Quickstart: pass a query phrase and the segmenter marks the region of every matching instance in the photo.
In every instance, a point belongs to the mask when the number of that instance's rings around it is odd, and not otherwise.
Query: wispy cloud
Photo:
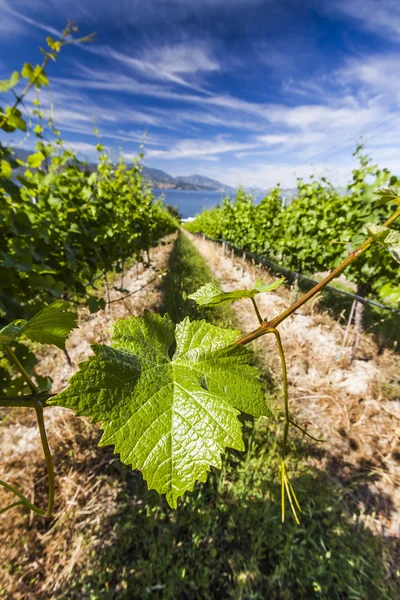
[[[115,61],[145,76],[145,78],[161,81],[168,81],[184,87],[188,87],[198,91],[205,92],[202,88],[195,84],[193,80],[197,74],[219,70],[219,65],[209,54],[208,49],[199,42],[182,43],[172,45],[164,45],[149,49],[137,56],[118,51],[107,46],[96,45],[85,49],[108,60]]]
[[[21,22],[15,16],[9,6],[5,0],[0,0],[0,31],[1,35],[5,38],[11,37],[20,32],[24,29]]]
[[[208,140],[189,139],[181,140],[167,150],[150,150],[146,153],[148,157],[161,158],[169,160],[178,158],[191,159],[196,159],[200,157],[207,160],[214,160],[217,155],[256,147],[259,143],[245,143],[224,139],[221,136],[216,138]]]
[[[2,48],[5,74],[19,67],[21,37],[29,61],[37,50],[37,40],[50,32],[54,37],[65,24],[67,15],[80,20],[84,31],[97,30],[98,44],[65,49],[49,71],[54,103],[54,118],[71,144],[79,145],[79,153],[89,152],[95,121],[107,146],[133,155],[145,135],[149,165],[177,172],[184,168],[197,170],[200,164],[211,176],[224,178],[226,183],[268,185],[278,178],[293,181],[294,173],[307,175],[327,165],[340,177],[351,168],[348,157],[362,135],[377,158],[393,164],[397,158],[397,133],[400,127],[400,87],[395,76],[400,58],[400,4],[395,0],[336,0],[314,0],[310,3],[264,0],[162,0],[84,0],[0,0],[0,30],[3,40],[7,33],[19,32],[18,36],[9,36]],[[43,91],[43,106],[48,110],[50,103]]]
[[[328,5],[330,10],[335,12],[337,11],[353,19],[366,29],[378,36],[387,37],[391,37],[396,40],[400,40],[400,3],[396,0],[385,0],[381,1],[373,0],[340,0]]]
[[[15,10],[10,3],[5,0],[0,0],[0,11],[1,15],[0,24],[0,30],[6,35],[27,29],[22,26],[22,23],[35,27],[58,37],[61,35],[61,31],[47,24],[27,16]]]

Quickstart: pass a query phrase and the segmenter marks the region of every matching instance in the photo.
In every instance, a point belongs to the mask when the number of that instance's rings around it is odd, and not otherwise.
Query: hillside
[[[143,175],[152,183],[153,187],[164,189],[202,190],[213,191],[218,191],[226,193],[234,193],[235,189],[216,180],[197,174],[186,176],[180,176],[174,177],[161,170],[148,167],[143,167]]]

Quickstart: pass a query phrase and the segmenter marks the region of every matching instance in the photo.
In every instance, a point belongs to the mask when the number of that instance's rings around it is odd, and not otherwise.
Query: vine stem
[[[281,495],[282,517],[282,524],[285,520],[285,489],[296,523],[300,524],[296,511],[295,504],[300,512],[302,511],[286,470],[285,458],[287,453],[287,447],[289,428],[291,422],[289,410],[287,367],[283,347],[280,335],[277,329],[270,327],[267,332],[269,333],[273,333],[277,342],[281,364],[283,384],[284,400],[284,408],[285,418],[284,435],[281,456]]]
[[[36,395],[12,396],[0,397],[0,407],[15,407],[34,408],[34,400],[40,400],[43,408],[50,407],[46,404],[46,400],[52,397],[56,396],[56,394],[40,393]]]
[[[21,94],[17,97],[11,109],[14,110],[22,103],[24,99],[43,73],[49,62],[51,57],[47,55],[40,66],[36,75],[30,80],[28,82]],[[69,21],[58,41],[63,46],[73,43],[81,43],[93,41],[94,37],[93,33],[78,39],[68,41],[67,38],[71,33],[73,22]],[[9,121],[9,115],[6,115],[0,123],[0,129]]]
[[[255,300],[252,296],[251,299],[255,311],[260,324],[262,324],[264,321],[260,313],[259,309]]]
[[[27,372],[18,359],[13,351],[9,345],[6,345],[4,349],[10,359],[20,372],[23,377],[31,390],[32,394],[38,394],[38,389],[35,385]]]
[[[33,398],[25,398],[21,397],[18,404],[9,399],[1,399],[0,406],[18,406],[30,408],[34,408],[36,414],[41,441],[45,458],[47,468],[48,480],[49,485],[47,510],[42,509],[31,502],[20,492],[15,488],[4,481],[0,480],[0,485],[17,496],[19,500],[0,510],[0,515],[17,506],[24,506],[40,516],[49,517],[53,509],[54,504],[55,486],[55,481],[53,463],[46,433],[43,415],[43,405],[40,400]]]
[[[279,315],[270,321],[263,321],[257,329],[239,339],[236,343],[241,345],[245,345],[258,338],[270,332],[271,329],[275,329],[279,324],[287,318],[319,292],[332,280],[338,276],[350,265],[369,248],[374,241],[373,237],[369,237],[359,248],[350,253],[344,261],[326,277],[302,297]],[[387,227],[400,216],[400,207],[383,225]]]

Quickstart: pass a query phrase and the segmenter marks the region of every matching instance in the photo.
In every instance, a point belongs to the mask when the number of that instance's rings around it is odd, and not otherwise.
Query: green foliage
[[[161,317],[145,311],[144,317],[115,322],[111,348],[103,345],[92,346],[96,355],[80,366],[80,372],[72,378],[68,389],[50,402],[75,410],[78,415],[88,416],[94,421],[101,421],[104,432],[100,445],[113,444],[122,461],[141,470],[150,487],[164,494],[172,507],[176,507],[178,498],[193,487],[196,481],[205,481],[210,466],[221,467],[221,455],[227,446],[240,450],[244,448],[241,433],[241,425],[237,417],[240,411],[259,417],[267,412],[256,370],[248,365],[248,350],[233,343],[239,332],[218,328],[203,321],[191,321],[187,318],[175,327],[168,315]]]
[[[396,307],[400,304],[400,286],[398,287],[393,286],[391,283],[388,283],[382,287],[381,292],[381,298],[386,302]]]
[[[260,279],[257,280],[252,290],[243,289],[239,290],[235,290],[228,292],[223,292],[216,283],[210,282],[206,284],[188,297],[192,299],[201,307],[208,307],[236,301],[245,298],[253,298],[258,294],[264,292],[270,292],[276,289],[284,283],[285,279],[283,278],[270,284],[266,284]]]
[[[34,67],[29,63],[25,63],[20,74],[37,88],[35,89],[40,89],[41,86],[46,87],[49,82],[47,77],[42,66],[38,65]]]
[[[400,231],[395,231],[387,227],[371,224],[367,224],[365,228],[368,234],[377,242],[385,247],[396,261],[400,262]]]
[[[64,149],[61,139],[57,135],[54,143],[43,141],[44,126],[38,110],[36,120],[32,119],[32,128],[38,139],[35,152],[28,156],[25,162],[15,159],[12,149],[0,145],[0,321],[28,318],[47,303],[64,295],[82,303],[88,295],[88,287],[98,273],[112,271],[125,259],[139,257],[142,252],[157,244],[160,238],[176,229],[178,223],[153,196],[142,176],[140,158],[129,168],[121,158],[116,164],[111,162],[103,147],[99,146],[99,162],[94,173],[69,150]],[[26,124],[19,109],[14,105],[0,115],[0,125],[5,131],[26,130]],[[38,82],[36,69],[25,63],[22,75]],[[89,295],[91,312],[102,306]]]
[[[265,255],[288,269],[310,275],[333,268],[342,262],[349,252],[362,242],[363,227],[374,218],[377,223],[384,221],[391,213],[391,204],[398,202],[398,194],[394,187],[385,188],[379,193],[378,188],[389,183],[392,187],[398,180],[385,169],[381,169],[371,163],[359,147],[356,152],[360,166],[354,170],[352,179],[345,194],[341,194],[324,178],[306,183],[299,178],[296,196],[287,208],[283,208],[279,187],[273,190],[255,206],[250,197],[240,189],[234,199],[225,199],[220,206],[203,212],[186,228],[194,233],[202,232],[212,238],[226,240],[241,248],[259,255]],[[347,277],[356,282],[359,294],[369,293],[380,299],[380,289],[389,279],[395,285],[400,285],[400,275],[396,263],[379,248],[375,247],[366,252],[347,272]],[[395,231],[399,225],[393,225]]]
[[[32,341],[44,344],[54,345],[65,350],[65,342],[73,328],[77,328],[77,316],[75,308],[69,303],[62,300],[54,302],[40,311],[28,321],[24,320],[16,320],[0,330],[0,343],[9,344],[22,336],[26,337]]]
[[[375,193],[378,197],[377,204],[379,205],[389,203],[395,203],[400,204],[400,199],[398,191],[392,187],[387,187],[379,190]],[[397,182],[397,178],[395,177],[391,179],[391,183],[393,179]]]
[[[45,159],[45,155],[41,152],[37,152],[28,156],[27,161],[28,166],[35,169],[41,167],[42,163]]]
[[[0,92],[6,92],[14,88],[18,83],[20,79],[20,75],[18,71],[14,71],[9,79],[0,81]]]

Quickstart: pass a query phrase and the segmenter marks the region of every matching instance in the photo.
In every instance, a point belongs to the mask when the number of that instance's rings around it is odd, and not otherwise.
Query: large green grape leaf
[[[65,342],[72,330],[77,327],[77,315],[73,305],[63,300],[59,300],[47,306],[36,314],[29,321],[23,320],[16,320],[4,327],[0,332],[0,343],[9,343],[23,335],[27,336],[30,340],[44,344],[54,345],[65,350]]]
[[[366,224],[365,227],[366,232],[377,242],[386,247],[386,248],[390,253],[393,258],[398,262],[400,262],[400,232],[396,231],[384,226],[371,224]]]
[[[244,450],[240,421],[237,417],[241,411],[257,416],[269,414],[256,370],[248,365],[249,351],[244,347],[233,343],[239,331],[221,329],[203,321],[191,321],[187,318],[176,326],[167,314],[163,317],[146,311],[143,316],[116,321],[113,328],[112,347],[104,345],[92,345],[95,355],[80,365],[80,371],[72,377],[68,388],[50,402],[75,410],[77,415],[90,417],[94,422],[100,422],[104,432],[99,445],[114,445],[123,462],[141,470],[149,488],[165,495],[171,507],[176,507],[178,498],[193,488],[196,481],[205,481],[210,466],[221,467],[221,455],[227,447]]]
[[[285,277],[266,285],[261,278],[257,280],[254,286],[251,290],[245,289],[234,290],[229,292],[224,292],[214,283],[208,283],[201,287],[194,293],[188,297],[192,299],[201,307],[208,307],[236,301],[245,298],[253,298],[258,294],[264,292],[269,292],[274,290],[284,283]]]

